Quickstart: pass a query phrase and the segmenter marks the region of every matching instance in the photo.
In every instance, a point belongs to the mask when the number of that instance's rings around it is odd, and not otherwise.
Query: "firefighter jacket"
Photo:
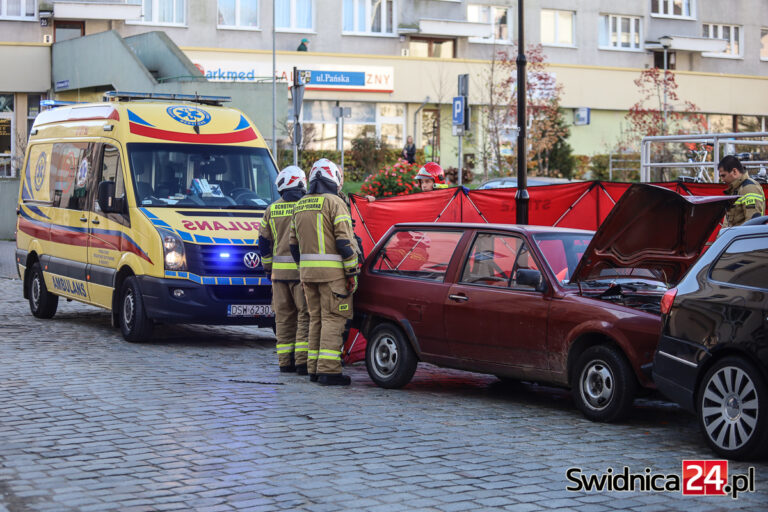
[[[307,282],[330,282],[357,274],[358,261],[357,247],[352,226],[352,220],[344,201],[337,195],[325,193],[326,194],[307,194],[295,205],[290,233],[290,242],[292,253],[299,264],[301,280]]]
[[[765,199],[763,190],[760,184],[749,177],[748,173],[744,173],[742,177],[732,182],[725,191],[725,195],[738,195],[739,197],[729,208],[726,213],[725,223],[723,227],[731,227],[740,225],[750,219],[764,215],[765,209]]]
[[[300,277],[298,266],[291,255],[289,244],[290,228],[295,203],[279,199],[268,207],[262,220],[259,235],[259,247],[262,257],[262,263],[266,272],[271,274],[271,279],[281,281],[298,281]]]

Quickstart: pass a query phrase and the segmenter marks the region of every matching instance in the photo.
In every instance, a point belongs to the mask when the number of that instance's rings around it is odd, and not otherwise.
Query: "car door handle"
[[[448,298],[454,301],[461,302],[465,302],[469,300],[469,297],[463,295],[449,294]]]
[[[83,218],[82,216],[79,220],[82,222],[87,222],[88,219],[87,218],[83,216]]]
[[[100,222],[98,218],[93,218],[91,222],[94,224],[100,224]]]

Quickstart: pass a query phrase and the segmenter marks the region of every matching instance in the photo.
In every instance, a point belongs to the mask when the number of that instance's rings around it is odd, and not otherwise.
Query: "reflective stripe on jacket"
[[[764,215],[765,211],[765,198],[762,186],[750,178],[745,172],[741,178],[731,183],[725,193],[728,195],[737,195],[740,197],[729,208],[726,213],[726,217],[724,227],[738,226],[750,219]]]
[[[328,194],[308,194],[295,204],[291,228],[290,245],[298,245],[301,256],[299,266],[301,280],[309,282],[328,282],[341,279],[356,272],[358,260],[357,255],[357,246],[354,236],[351,217],[345,204],[339,196]],[[353,252],[344,259],[337,248],[337,241],[350,247]]]
[[[280,199],[270,205],[264,215],[258,235],[272,242],[272,254],[262,254],[262,262],[266,271],[271,272],[273,280],[295,281],[300,279],[298,266],[291,256],[289,243],[290,233],[290,226],[295,202],[288,202]]]

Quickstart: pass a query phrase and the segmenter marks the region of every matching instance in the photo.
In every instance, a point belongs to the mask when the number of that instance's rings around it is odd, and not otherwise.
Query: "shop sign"
[[[301,71],[307,90],[329,90],[359,92],[394,92],[394,68],[383,66],[343,66],[316,64],[297,66]],[[201,59],[192,53],[191,58],[197,67],[209,81],[215,81],[256,82],[268,80],[272,71],[271,62],[226,61],[210,59]],[[289,85],[293,83],[293,66],[279,65],[276,71],[276,78],[286,81]]]

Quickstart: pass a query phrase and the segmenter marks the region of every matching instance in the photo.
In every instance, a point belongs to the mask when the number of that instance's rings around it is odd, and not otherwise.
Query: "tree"
[[[634,82],[637,87],[641,99],[632,106],[625,117],[629,124],[629,128],[625,134],[624,149],[638,150],[643,137],[652,136],[691,133],[699,133],[706,130],[706,119],[695,104],[689,101],[682,101],[678,94],[678,85],[676,81],[674,72],[669,70],[665,72],[655,67],[643,70],[638,78]],[[666,106],[664,101],[665,89],[666,91]]]
[[[557,83],[555,76],[547,70],[543,49],[541,45],[530,45],[526,52],[527,64],[526,68],[527,168],[543,175],[553,174],[556,169],[550,167],[552,149],[559,143],[563,144],[568,134],[568,129],[564,122],[559,106],[562,93],[562,85]],[[516,167],[516,156],[503,156],[503,146],[507,143],[515,144],[514,140],[508,139],[509,129],[517,124],[517,72],[516,57],[517,51],[514,46],[508,51],[504,50],[496,52],[491,61],[488,106],[484,111],[484,119],[488,130],[487,148],[483,155],[484,164],[493,159],[498,164],[499,174],[507,174]],[[516,153],[516,145],[512,152]]]

